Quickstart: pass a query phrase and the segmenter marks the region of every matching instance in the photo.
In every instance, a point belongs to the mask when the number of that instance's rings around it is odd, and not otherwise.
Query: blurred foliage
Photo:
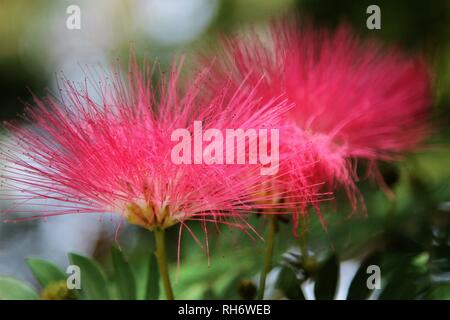
[[[66,281],[70,281],[65,273],[51,262],[41,259],[28,258],[28,265],[41,286],[37,293],[27,284],[11,277],[0,277],[0,300],[7,299],[17,299],[68,300],[76,299],[99,300],[119,299],[124,300],[140,300],[159,299],[159,277],[155,258],[153,254],[140,255],[138,259],[129,260],[119,248],[113,247],[111,251],[113,271],[108,273],[92,259],[75,253],[68,253],[71,263],[79,267],[80,289],[69,289]]]

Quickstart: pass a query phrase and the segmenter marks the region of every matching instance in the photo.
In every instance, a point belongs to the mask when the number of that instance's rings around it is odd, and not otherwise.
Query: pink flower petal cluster
[[[354,208],[363,203],[355,183],[358,179],[356,173],[356,160],[364,160],[369,170],[368,174],[375,177],[380,176],[376,164],[379,159],[389,161],[400,158],[403,153],[419,148],[430,130],[427,118],[431,101],[429,70],[421,57],[410,57],[398,49],[386,48],[374,40],[362,40],[352,33],[349,27],[344,25],[333,31],[319,29],[293,21],[273,22],[261,32],[253,29],[249,33],[223,38],[223,48],[216,59],[211,90],[218,89],[225,80],[239,85],[245,77],[246,84],[257,91],[257,97],[264,101],[283,95],[295,106],[286,113],[283,121],[290,140],[284,142],[287,151],[297,151],[296,145],[309,143],[316,165],[308,167],[311,178],[306,185],[314,185],[318,182],[326,182],[320,190],[332,191],[339,187],[344,188]],[[302,156],[291,160],[303,162]]]
[[[244,229],[249,226],[245,220],[247,214],[262,208],[267,212],[274,212],[301,199],[287,200],[283,203],[268,203],[266,193],[284,198],[283,192],[268,184],[261,194],[261,186],[265,180],[256,164],[175,164],[170,157],[174,144],[171,140],[171,133],[178,128],[186,128],[192,132],[194,121],[202,121],[204,129],[213,128],[221,131],[238,128],[277,128],[282,114],[291,107],[282,99],[269,99],[263,103],[251,92],[225,84],[208,99],[199,94],[207,85],[209,70],[205,68],[188,82],[180,84],[181,64],[174,64],[169,74],[151,72],[148,65],[141,72],[135,59],[132,58],[127,78],[117,71],[102,76],[102,81],[93,87],[77,85],[64,79],[61,88],[61,99],[51,95],[42,100],[35,98],[35,106],[26,110],[28,125],[7,123],[11,138],[2,144],[2,161],[6,163],[2,177],[4,181],[2,199],[13,200],[14,205],[4,211],[25,213],[27,218],[77,213],[115,212],[123,215],[130,222],[149,229],[163,229],[178,223],[184,227],[188,220],[229,224]],[[296,183],[290,190],[302,196],[301,201],[314,201],[310,191]],[[155,74],[160,77],[158,87],[153,84],[151,78]],[[25,204],[32,204],[31,208],[21,209]]]

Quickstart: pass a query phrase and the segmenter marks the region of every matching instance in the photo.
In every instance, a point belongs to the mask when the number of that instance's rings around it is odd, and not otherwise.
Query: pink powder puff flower
[[[376,41],[364,41],[355,36],[347,26],[341,26],[335,31],[319,30],[290,21],[272,23],[267,32],[261,34],[253,30],[247,35],[224,38],[223,47],[215,65],[212,89],[230,77],[237,85],[245,76],[250,86],[257,84],[257,96],[264,101],[283,94],[295,105],[286,115],[284,121],[289,126],[296,126],[299,130],[290,138],[292,143],[305,139],[309,141],[320,162],[315,168],[316,172],[309,184],[313,184],[316,178],[325,182],[328,191],[334,190],[337,184],[345,188],[354,208],[362,199],[355,185],[357,179],[355,161],[361,159],[367,161],[370,175],[383,184],[376,165],[377,160],[391,161],[400,157],[403,153],[418,148],[430,130],[426,119],[431,103],[429,71],[421,58],[409,57],[398,49],[385,49]]]
[[[228,128],[276,128],[283,113],[290,107],[283,98],[272,98],[262,103],[250,93],[237,88],[232,91],[233,98],[226,101],[222,98],[229,95],[231,89],[226,85],[207,101],[198,99],[199,91],[206,86],[208,70],[204,70],[181,91],[179,81],[181,64],[173,66],[168,76],[161,74],[160,86],[156,87],[149,80],[153,73],[146,65],[144,73],[139,70],[136,61],[132,58],[128,75],[124,80],[118,72],[108,74],[94,87],[101,100],[96,102],[86,86],[79,87],[67,80],[63,81],[60,100],[50,94],[43,100],[35,98],[36,107],[27,107],[26,114],[30,125],[6,124],[12,139],[2,143],[2,160],[7,163],[4,170],[2,198],[13,201],[14,205],[3,211],[26,214],[25,219],[37,217],[80,213],[113,212],[121,214],[131,223],[150,229],[164,229],[178,223],[190,231],[185,222],[189,220],[223,223],[243,229],[250,227],[245,220],[245,214],[259,209],[254,200],[268,212],[287,206],[292,207],[304,201],[314,201],[309,189],[292,187],[290,191],[298,196],[283,203],[267,203],[265,195],[256,195],[266,178],[259,173],[260,165],[210,165],[204,164],[178,165],[171,162],[171,151],[174,144],[171,140],[171,133],[178,128],[187,128],[192,132],[193,121],[200,120],[205,128],[214,128],[224,131]],[[34,208],[21,213],[20,206],[33,202]],[[267,191],[283,196],[282,191],[273,191],[269,185]],[[34,203],[37,198],[49,201]]]

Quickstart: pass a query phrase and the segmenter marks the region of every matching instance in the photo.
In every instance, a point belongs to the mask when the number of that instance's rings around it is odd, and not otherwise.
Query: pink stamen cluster
[[[225,37],[222,42],[223,48],[216,60],[211,85],[212,90],[217,89],[225,80],[239,85],[245,77],[246,84],[257,91],[257,96],[266,101],[275,96],[284,95],[293,106],[284,116],[282,122],[291,139],[285,140],[286,149],[294,152],[306,141],[311,146],[309,150],[317,164],[309,167],[309,186],[324,181],[319,190],[332,191],[339,187],[345,190],[354,209],[363,201],[355,184],[358,179],[356,172],[356,162],[362,160],[366,162],[369,175],[382,183],[376,162],[380,160],[390,161],[401,157],[403,153],[419,148],[430,129],[427,120],[431,103],[430,74],[422,58],[409,57],[398,49],[387,49],[375,40],[364,41],[355,36],[347,26],[341,26],[335,31],[313,29],[310,25],[289,21],[273,23],[261,32],[253,30],[244,35]],[[293,156],[291,161],[303,162],[302,156],[298,157]],[[200,63],[209,64],[208,60]]]
[[[299,202],[316,201],[300,183],[293,185],[290,192],[298,195],[296,199],[277,204],[266,200],[275,193],[284,199],[284,191],[276,190],[273,185],[263,185],[264,178],[255,164],[208,165],[204,164],[179,165],[171,162],[171,152],[174,144],[171,140],[171,133],[178,128],[192,129],[194,121],[202,121],[203,127],[224,131],[229,128],[276,128],[281,117],[291,106],[283,98],[272,98],[264,102],[255,97],[255,93],[225,84],[208,99],[198,93],[207,85],[209,70],[205,68],[181,89],[180,82],[181,64],[174,64],[169,74],[155,73],[161,77],[158,87],[153,84],[148,66],[141,72],[135,59],[132,58],[128,75],[124,80],[119,72],[106,75],[90,92],[87,85],[79,87],[67,80],[62,82],[60,99],[50,95],[43,100],[35,98],[35,106],[26,109],[28,125],[7,123],[11,137],[2,143],[2,160],[6,163],[2,177],[4,181],[2,197],[15,203],[6,212],[23,213],[29,218],[77,213],[117,212],[131,223],[150,229],[158,228],[163,229],[178,223],[187,229],[186,221],[222,223],[243,229],[252,228],[245,220],[248,214],[261,210],[273,214],[285,207],[293,207]]]

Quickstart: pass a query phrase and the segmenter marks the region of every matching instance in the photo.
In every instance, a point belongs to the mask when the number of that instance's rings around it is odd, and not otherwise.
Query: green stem
[[[299,238],[299,246],[301,254],[301,258],[304,263],[309,257],[307,240],[308,234],[308,229],[306,218],[304,218],[300,223],[301,230],[301,234]]]
[[[263,300],[264,296],[266,280],[267,275],[270,271],[272,267],[272,260],[275,236],[276,230],[277,216],[273,214],[274,215],[269,215],[268,220],[269,225],[268,226],[268,233],[266,241],[266,245],[265,252],[263,269],[261,273],[259,287],[258,296],[258,300]]]
[[[164,229],[155,229],[154,232],[155,236],[156,248],[155,254],[157,259],[160,275],[162,279],[167,301],[168,300],[174,300],[174,297],[171,285],[168,268],[165,249],[165,233]]]

